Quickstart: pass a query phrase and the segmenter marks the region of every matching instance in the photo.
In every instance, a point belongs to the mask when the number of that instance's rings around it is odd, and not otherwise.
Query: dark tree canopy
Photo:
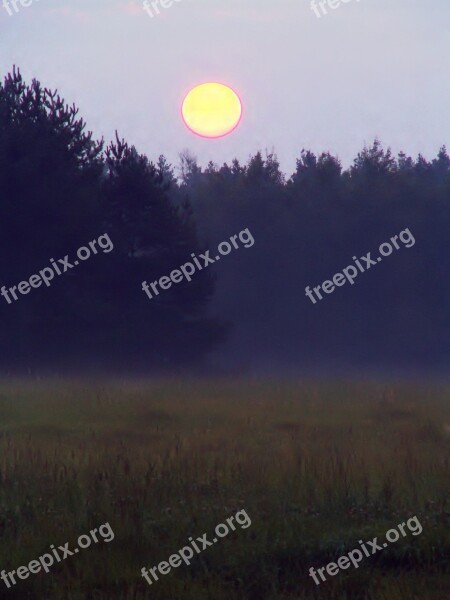
[[[1,284],[9,288],[49,265],[50,260],[74,255],[78,248],[107,232],[115,248],[109,255],[101,253],[52,282],[51,288],[41,287],[10,305],[1,297],[0,314],[2,321],[1,360],[5,367],[18,364],[26,368],[42,364],[105,366],[118,363],[127,368],[152,368],[171,367],[197,361],[224,336],[224,326],[204,314],[214,286],[212,273],[200,273],[190,286],[180,284],[175,292],[150,302],[140,289],[143,279],[153,281],[184,263],[199,247],[188,207],[173,207],[167,194],[174,181],[166,176],[170,169],[162,156],[158,168],[119,138],[103,152],[103,142],[94,142],[75,106],[69,107],[57,93],[42,88],[36,80],[26,86],[19,71],[14,69],[0,86],[0,186]]]
[[[235,159],[229,164],[200,166],[189,151],[182,153],[179,179],[163,155],[155,164],[118,136],[104,150],[102,141],[95,141],[74,106],[68,106],[57,93],[43,88],[36,80],[28,86],[15,68],[0,86],[0,283],[9,288],[47,266],[50,259],[74,255],[78,248],[106,233],[115,245],[109,254],[100,253],[53,282],[51,288],[41,287],[10,305],[0,298],[1,339],[0,358],[1,367],[108,367],[150,370],[200,365],[218,349],[223,365],[252,365],[264,371],[284,369],[337,371],[363,367],[381,371],[402,368],[444,369],[449,360],[449,242],[450,159],[444,146],[431,162],[420,155],[415,159],[402,152],[396,157],[378,141],[360,151],[350,168],[344,169],[339,159],[326,151],[318,156],[303,148],[292,176],[285,177],[275,154],[258,152],[244,164]],[[248,227],[256,241],[252,249],[239,249],[218,264],[198,272],[190,283],[180,283],[150,301],[141,289],[142,281],[153,282],[190,260],[190,256],[211,248]],[[377,252],[379,245],[408,227],[417,242],[409,249],[403,248],[357,279],[314,306],[305,296],[305,286],[315,286],[352,263],[352,257]]]
[[[378,372],[422,369],[442,372],[448,367],[450,355],[449,283],[450,159],[444,146],[430,163],[421,156],[414,159],[401,152],[397,158],[376,139],[372,146],[363,148],[349,169],[343,170],[340,160],[327,152],[317,156],[309,150],[302,150],[294,174],[285,182],[274,155],[257,153],[244,166],[236,162],[202,171],[191,158],[189,169],[196,177],[183,177],[181,186],[190,196],[198,227],[204,237],[219,242],[225,232],[250,227],[256,241],[254,248],[231,263],[221,263],[221,284],[213,300],[213,306],[220,307],[225,318],[232,315],[235,334],[227,356],[244,364],[252,362],[262,368],[342,372],[363,367]],[[380,245],[408,227],[417,242],[412,248],[399,250],[377,267],[359,277],[355,285],[338,290],[314,306],[305,296],[305,287],[322,283],[353,262],[352,256],[376,255]]]

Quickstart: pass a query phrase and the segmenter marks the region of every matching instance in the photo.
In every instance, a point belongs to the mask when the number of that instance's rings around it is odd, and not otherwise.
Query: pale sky
[[[259,149],[276,150],[284,171],[290,174],[303,146],[318,152],[328,150],[341,158],[346,167],[360,149],[377,136],[396,153],[402,149],[414,156],[420,152],[431,159],[443,143],[450,147],[450,0],[351,0],[317,19],[307,0],[180,0],[151,19],[143,9],[142,0],[34,0],[29,8],[19,5],[19,11],[10,16],[0,2],[0,66],[1,78],[16,63],[27,80],[35,77],[48,87],[57,88],[69,103],[75,102],[96,137],[110,141],[116,129],[130,143],[154,161],[162,152],[175,164],[182,149],[189,148],[204,166],[209,158],[220,164],[236,157],[244,161]],[[182,123],[179,111],[184,94],[194,85],[208,81],[219,81],[231,85],[241,96],[245,112],[240,127],[227,138],[208,140],[193,135]]]

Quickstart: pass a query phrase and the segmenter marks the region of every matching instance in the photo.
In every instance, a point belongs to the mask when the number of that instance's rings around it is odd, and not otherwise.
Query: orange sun
[[[194,133],[200,136],[211,139],[223,137],[231,133],[239,124],[242,114],[242,104],[237,94],[228,86],[218,83],[204,83],[192,89],[186,96],[182,105],[182,117],[187,127]]]

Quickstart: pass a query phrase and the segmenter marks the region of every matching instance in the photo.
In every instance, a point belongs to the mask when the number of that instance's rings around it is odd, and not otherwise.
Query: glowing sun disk
[[[182,107],[182,116],[187,127],[196,134],[207,138],[217,138],[230,134],[238,125],[242,115],[242,104],[237,94],[228,86],[218,83],[206,83],[193,88],[185,97]]]

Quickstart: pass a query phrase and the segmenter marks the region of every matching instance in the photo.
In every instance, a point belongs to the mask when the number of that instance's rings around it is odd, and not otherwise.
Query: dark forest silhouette
[[[14,69],[0,86],[0,284],[9,288],[45,267],[51,258],[60,258],[107,232],[114,244],[114,251],[87,261],[47,288],[41,287],[10,305],[0,298],[1,339],[0,366],[4,371],[17,368],[158,370],[207,365],[216,352],[223,366],[255,366],[261,369],[337,370],[354,368],[443,370],[449,361],[449,253],[450,159],[444,146],[432,162],[404,154],[395,157],[377,141],[360,152],[350,168],[343,169],[339,160],[327,152],[317,156],[304,149],[290,178],[283,176],[275,154],[254,154],[245,165],[236,160],[220,167],[210,163],[204,171],[189,153],[182,154],[180,177],[162,155],[155,164],[119,137],[108,146],[94,140],[74,106],[68,106],[57,93],[23,81],[19,71]],[[211,248],[248,227],[256,241],[252,249],[235,252],[215,266],[196,274],[191,283],[179,284],[150,302],[141,289],[142,280],[154,281],[189,260],[191,253]],[[343,287],[315,306],[305,297],[305,286],[316,285],[352,263],[352,256],[364,255],[408,227],[416,240],[414,248],[400,250],[350,286]]]

